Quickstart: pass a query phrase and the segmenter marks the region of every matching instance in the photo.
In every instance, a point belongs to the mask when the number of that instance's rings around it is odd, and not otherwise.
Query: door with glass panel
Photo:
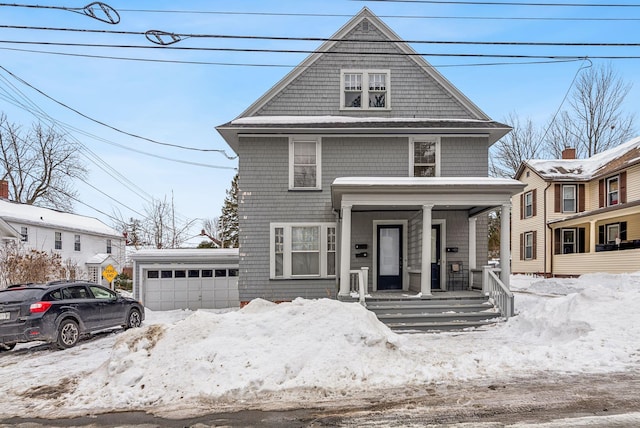
[[[378,245],[377,252],[377,290],[402,290],[403,263],[402,252],[403,243],[402,242],[402,233],[403,229],[402,225],[377,225],[377,241]]]

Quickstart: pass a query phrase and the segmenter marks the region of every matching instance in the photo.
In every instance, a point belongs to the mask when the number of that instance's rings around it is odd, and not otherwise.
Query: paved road
[[[320,409],[302,409],[283,411],[240,411],[233,413],[220,413],[178,420],[165,419],[138,412],[113,413],[93,417],[53,420],[27,419],[0,419],[0,426],[32,428],[47,427],[207,427],[343,427],[412,427],[469,425],[465,426],[501,427],[519,423],[545,424],[558,419],[590,417],[589,427],[640,427],[640,409],[640,371],[602,375],[564,376],[533,379],[511,380],[507,382],[478,382],[452,386],[440,385],[412,391],[393,390],[372,392],[363,405],[363,397],[358,398],[359,405],[333,404]],[[554,426],[578,426],[575,418],[573,422]],[[626,415],[611,419],[615,415]]]

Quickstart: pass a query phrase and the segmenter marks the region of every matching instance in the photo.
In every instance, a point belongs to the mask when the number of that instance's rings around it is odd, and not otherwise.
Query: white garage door
[[[238,282],[238,268],[220,268],[204,269],[200,268],[186,269],[168,269],[147,269],[143,270],[144,278],[144,305],[152,310],[190,309],[213,309],[235,307],[239,307]]]

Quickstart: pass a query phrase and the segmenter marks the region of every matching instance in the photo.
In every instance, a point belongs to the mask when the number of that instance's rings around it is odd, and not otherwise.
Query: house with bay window
[[[293,70],[233,120],[216,128],[239,158],[238,214],[240,235],[238,287],[242,303],[258,297],[278,302],[297,298],[349,297],[353,272],[365,272],[367,293],[385,292],[427,298],[437,293],[483,286],[479,270],[487,264],[487,212],[500,209],[503,219],[509,219],[511,198],[524,187],[518,180],[488,177],[488,147],[510,131],[510,127],[491,119],[367,8],[363,9]],[[509,260],[509,220],[503,221],[501,258]],[[501,281],[508,285],[509,267],[503,267]]]
[[[532,273],[550,276],[570,276],[596,272],[622,273],[640,271],[640,137],[586,159],[575,159],[575,149],[565,149],[561,160],[530,160],[522,163],[515,177],[526,185],[524,190],[513,198],[512,269],[513,273]]]

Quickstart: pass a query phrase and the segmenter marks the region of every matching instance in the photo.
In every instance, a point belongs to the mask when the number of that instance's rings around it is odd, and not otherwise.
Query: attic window
[[[342,70],[341,75],[341,109],[376,110],[389,110],[389,96],[390,74],[390,70]]]
[[[368,32],[369,30],[369,21],[365,20],[363,20],[362,25],[362,31],[364,32]]]

